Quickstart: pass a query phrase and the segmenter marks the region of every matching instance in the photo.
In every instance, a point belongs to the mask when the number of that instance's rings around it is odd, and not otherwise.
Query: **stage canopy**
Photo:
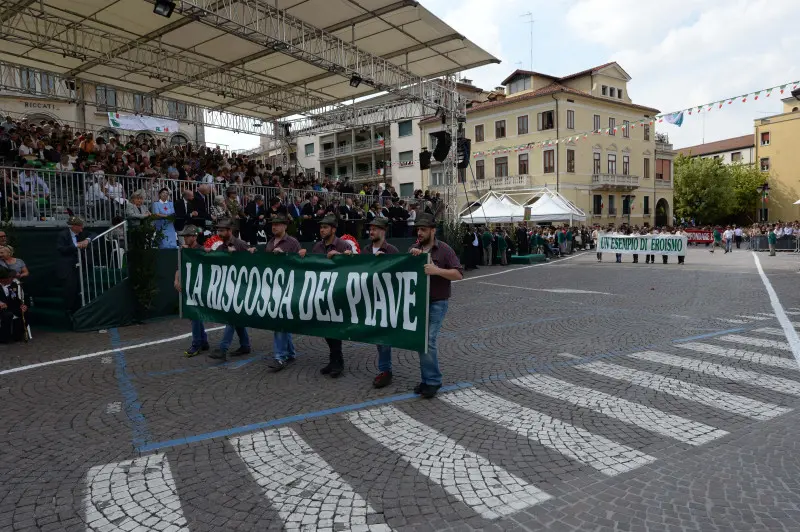
[[[559,193],[548,189],[544,189],[531,197],[525,203],[526,206],[530,206],[530,216],[529,221],[534,223],[543,222],[583,222],[587,219],[585,213]]]
[[[524,219],[524,208],[515,201],[507,196],[490,191],[482,197],[476,202],[464,209],[460,215],[460,219],[464,223],[472,225],[483,225],[491,223],[506,223],[519,222]]]

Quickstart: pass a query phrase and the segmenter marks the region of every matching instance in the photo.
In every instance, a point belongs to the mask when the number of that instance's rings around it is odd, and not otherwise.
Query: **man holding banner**
[[[205,331],[203,320],[191,319],[192,342],[191,345],[185,352],[185,356],[188,358],[196,356],[202,351],[208,351],[210,348],[206,331]],[[184,243],[181,247],[183,249],[201,249],[198,238],[202,231],[194,225],[186,225],[177,235],[182,238]],[[180,294],[182,289],[180,263],[179,264],[175,274],[174,287]]]
[[[338,223],[337,217],[333,214],[329,214],[322,218],[320,222],[320,234],[321,240],[315,243],[312,249],[312,254],[325,254],[329,259],[336,255],[341,254],[348,255],[352,254],[351,248],[347,242],[338,238],[336,234]],[[324,338],[330,350],[330,359],[328,364],[320,370],[321,374],[330,376],[336,378],[340,376],[344,369],[342,347],[342,340],[331,338]]]

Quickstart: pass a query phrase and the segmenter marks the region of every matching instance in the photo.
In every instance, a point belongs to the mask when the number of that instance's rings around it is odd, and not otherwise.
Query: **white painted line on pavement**
[[[91,468],[87,473],[85,479],[87,488],[84,502],[87,530],[92,531],[121,530],[155,530],[188,531],[187,523],[183,513],[169,464],[163,454],[155,454],[132,460],[102,465]]]
[[[774,312],[786,336],[786,338],[796,361],[800,365],[800,337],[787,316],[783,308],[777,295],[763,269],[759,258],[756,252],[753,252],[753,257],[759,274],[767,292]]]
[[[175,341],[192,337],[190,333],[167,338],[128,346],[122,346],[118,348],[65,358],[22,366],[8,369],[0,371],[0,376],[29,370],[67,362],[77,361],[115,353],[118,351],[123,351],[127,352],[131,350]],[[223,326],[206,329],[206,333],[224,329]]]
[[[764,388],[770,391],[775,391],[794,396],[800,397],[800,382],[784,378],[712,363],[700,360],[681,357],[650,351],[625,355],[634,359],[658,363],[689,370],[725,379],[741,382],[746,384]]]
[[[631,383],[631,384],[699,403],[715,408],[758,420],[768,420],[791,411],[791,409],[741,396],[653,373],[600,362],[573,366],[577,369],[582,370],[606,377]]]
[[[452,281],[455,283],[470,281],[487,277],[505,274],[536,267],[552,265],[582,256],[584,254],[577,254],[554,261],[524,266],[493,273],[476,276],[462,279],[457,281]]]
[[[534,410],[481,390],[471,388],[441,395],[442,401],[478,415],[578,462],[589,465],[606,475],[611,476],[626,472],[655,461],[655,458],[629,447]]]
[[[736,317],[743,318],[744,318],[748,320],[763,321],[770,320],[771,318],[763,316],[755,315],[740,315]]]
[[[726,318],[712,318],[719,321],[722,321],[727,323],[742,324],[746,324],[750,322],[746,320],[741,320]]]
[[[790,345],[785,342],[760,338],[755,338],[733,334],[718,337],[717,339],[723,341],[759,347],[763,347],[787,351],[791,351]]]
[[[676,347],[733,359],[792,370],[800,370],[793,358],[785,358],[749,351],[725,348],[715,345],[695,342],[684,343],[676,344]],[[773,329],[779,333],[783,337],[783,332],[779,329]]]
[[[602,414],[691,445],[701,445],[728,434],[728,432],[708,425],[668,413],[596,390],[574,384],[542,374],[536,374],[515,379],[510,382],[540,394],[566,401],[572,404],[589,409]]]
[[[277,429],[254,433],[230,439],[232,445],[247,467],[250,474],[261,488],[283,521],[286,530],[333,530],[338,529],[355,530],[360,529],[380,532],[393,530],[385,524],[367,524],[367,518],[378,513],[346,481],[291,428],[282,427]]]
[[[610,295],[614,295],[610,293],[584,290],[561,288],[562,289],[547,289],[523,287],[510,285],[499,284],[495,283],[481,282],[479,284],[502,287],[534,291],[569,294],[589,294]]]
[[[783,339],[785,336],[783,330],[778,328],[768,327],[762,327],[764,328],[754,329],[749,332],[767,334],[775,336],[779,336]]]
[[[388,406],[368,410],[351,412],[348,416],[349,421],[368,436],[399,455],[420,473],[443,488],[449,495],[462,502],[485,519],[496,519],[550,499],[550,495],[465,448],[446,436],[419,422],[395,408]],[[451,394],[441,394],[442,399]]]

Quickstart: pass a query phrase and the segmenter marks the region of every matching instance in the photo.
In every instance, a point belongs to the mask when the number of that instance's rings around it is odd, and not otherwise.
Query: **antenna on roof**
[[[528,17],[530,21],[526,22],[530,25],[530,71],[533,71],[533,27],[535,20],[534,20],[532,12],[527,12],[520,16],[523,17]]]

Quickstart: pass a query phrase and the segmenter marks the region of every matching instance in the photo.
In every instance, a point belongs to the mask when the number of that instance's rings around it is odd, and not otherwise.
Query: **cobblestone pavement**
[[[685,265],[614,264],[610,254],[599,264],[591,253],[528,268],[482,268],[457,284],[440,340],[440,357],[446,386],[435,400],[418,399],[409,392],[419,379],[416,354],[396,350],[393,385],[379,391],[370,387],[377,360],[374,346],[345,342],[346,372],[336,381],[318,374],[328,355],[322,339],[296,336],[298,362],[282,373],[269,373],[264,362],[271,354],[271,333],[253,331],[253,354],[219,365],[203,357],[185,359],[187,324],[177,319],[90,334],[36,334],[33,343],[0,348],[0,531],[223,530],[677,530],[800,530],[800,367],[750,253],[714,254],[692,249]],[[796,293],[800,260],[793,255],[758,256],[787,316],[786,327],[800,326],[800,298]]]

